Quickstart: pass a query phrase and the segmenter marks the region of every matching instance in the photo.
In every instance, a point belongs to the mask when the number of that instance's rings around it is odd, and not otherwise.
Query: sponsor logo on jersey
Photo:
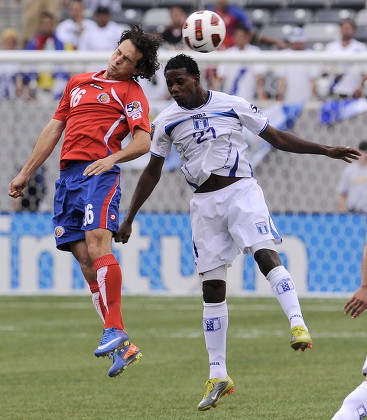
[[[132,117],[132,120],[135,120],[141,118],[142,116],[141,112],[140,112],[136,114],[135,113]]]
[[[201,114],[196,114],[190,117],[193,119],[202,118],[206,118],[206,113],[199,113]]]
[[[198,119],[193,119],[193,123],[195,131],[196,130],[203,130],[209,127],[209,123],[208,118],[196,118]]]
[[[109,103],[110,101],[110,96],[106,93],[102,93],[97,96],[97,100],[102,103]]]
[[[109,216],[111,221],[115,221],[116,219],[116,215],[112,213],[111,212],[110,216]]]
[[[255,105],[251,103],[250,106],[251,110],[255,113],[261,113],[260,107],[259,109],[256,105]]]
[[[134,101],[126,105],[125,109],[126,109],[127,116],[130,117],[140,112],[142,112],[142,109],[140,101]]]
[[[56,226],[54,230],[54,234],[56,238],[60,238],[65,232],[65,229],[61,226]]]
[[[91,83],[90,86],[91,86],[100,90],[101,90],[105,89],[101,86]]]

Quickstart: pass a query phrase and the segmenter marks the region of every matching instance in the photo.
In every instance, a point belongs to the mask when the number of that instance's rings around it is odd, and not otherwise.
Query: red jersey
[[[120,81],[103,79],[104,70],[96,73],[86,73],[73,76],[68,83],[53,118],[66,122],[66,129],[61,151],[60,168],[64,169],[66,160],[79,160],[92,161],[103,158],[120,150],[122,141],[130,131],[133,135],[136,126],[145,131],[150,132],[149,107],[147,100],[140,85],[132,79]]]

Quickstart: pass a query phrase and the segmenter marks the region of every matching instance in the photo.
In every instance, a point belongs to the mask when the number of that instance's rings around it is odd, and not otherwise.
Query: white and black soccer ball
[[[188,47],[195,51],[197,51],[205,53],[213,51],[221,45],[226,35],[226,28],[223,19],[215,12],[207,10],[203,10],[201,11],[197,11],[188,16],[183,26],[182,33],[183,38]]]

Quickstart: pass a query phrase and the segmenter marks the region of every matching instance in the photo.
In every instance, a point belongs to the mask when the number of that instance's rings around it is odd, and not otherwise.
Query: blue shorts
[[[68,243],[74,241],[85,239],[85,231],[101,228],[111,230],[114,234],[118,231],[119,223],[119,205],[121,197],[120,178],[120,168],[116,165],[110,170],[98,176],[84,176],[83,171],[91,162],[79,162],[67,167],[60,172],[60,177],[55,184],[54,211],[53,223],[57,249],[70,251]]]

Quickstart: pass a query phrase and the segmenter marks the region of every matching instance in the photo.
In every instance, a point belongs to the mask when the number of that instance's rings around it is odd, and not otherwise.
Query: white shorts
[[[276,243],[281,243],[281,239],[269,214],[262,190],[254,178],[244,178],[222,189],[212,192],[195,194],[190,202],[190,215],[192,228],[194,255],[198,273],[206,272],[224,264],[230,264],[240,252],[248,253],[252,245],[268,240],[272,240]]]

